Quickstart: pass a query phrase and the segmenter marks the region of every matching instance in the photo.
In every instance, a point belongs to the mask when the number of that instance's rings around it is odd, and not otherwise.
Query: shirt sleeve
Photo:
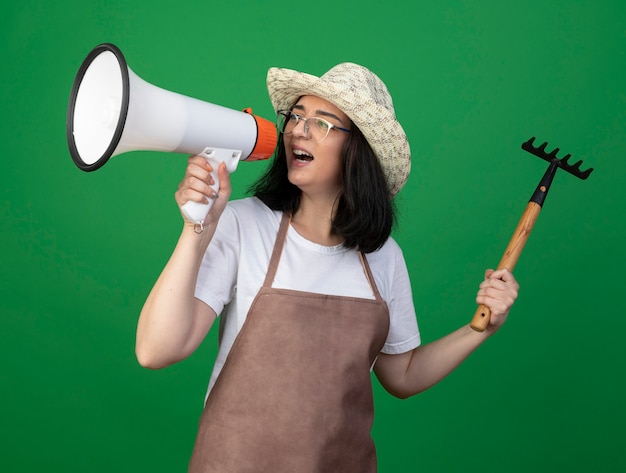
[[[387,354],[401,354],[420,346],[421,340],[412,294],[411,282],[405,260],[401,249],[391,238],[389,244],[392,255],[387,255],[388,267],[387,283],[384,291],[386,295],[384,297],[389,308],[390,326],[387,339],[381,351]]]

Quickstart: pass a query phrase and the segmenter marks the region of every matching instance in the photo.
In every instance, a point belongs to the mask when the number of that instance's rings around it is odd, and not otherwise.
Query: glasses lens
[[[288,134],[292,133],[294,129],[301,121],[304,122],[303,127],[306,134],[306,138],[316,142],[321,142],[328,136],[329,132],[332,127],[330,123],[323,119],[315,117],[313,117],[306,119],[290,111],[279,111],[277,114],[276,124],[278,131],[284,134]]]
[[[290,115],[291,116],[290,112],[286,111],[278,111],[277,113],[276,122],[277,130],[282,133],[286,133],[285,128],[289,120]]]
[[[330,123],[323,119],[313,117],[308,120],[309,130],[310,139],[315,142],[322,142],[327,136],[331,128]]]

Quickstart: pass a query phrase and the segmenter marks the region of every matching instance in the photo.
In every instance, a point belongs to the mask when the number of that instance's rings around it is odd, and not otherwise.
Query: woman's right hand
[[[232,191],[230,179],[225,163],[220,163],[217,171],[220,185],[217,194],[211,186],[216,184],[212,176],[213,168],[207,159],[202,156],[195,155],[188,158],[188,165],[183,179],[180,183],[178,189],[175,194],[175,199],[180,209],[185,221],[189,226],[193,227],[194,223],[189,220],[182,211],[183,205],[190,201],[206,204],[211,200],[215,201],[204,221],[202,226],[206,226],[217,222],[226,205]]]

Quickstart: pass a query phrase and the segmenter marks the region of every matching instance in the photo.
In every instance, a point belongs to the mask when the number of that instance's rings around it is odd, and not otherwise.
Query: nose
[[[303,137],[308,138],[308,124],[305,119],[300,119],[295,125],[292,131],[293,136],[294,135],[303,136]],[[302,124],[302,127],[300,127],[300,124]]]

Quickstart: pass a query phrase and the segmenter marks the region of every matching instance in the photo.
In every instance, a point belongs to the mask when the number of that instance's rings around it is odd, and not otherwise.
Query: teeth
[[[296,150],[293,150],[294,155],[307,158],[312,158],[312,156],[304,151],[299,149],[294,149]]]

